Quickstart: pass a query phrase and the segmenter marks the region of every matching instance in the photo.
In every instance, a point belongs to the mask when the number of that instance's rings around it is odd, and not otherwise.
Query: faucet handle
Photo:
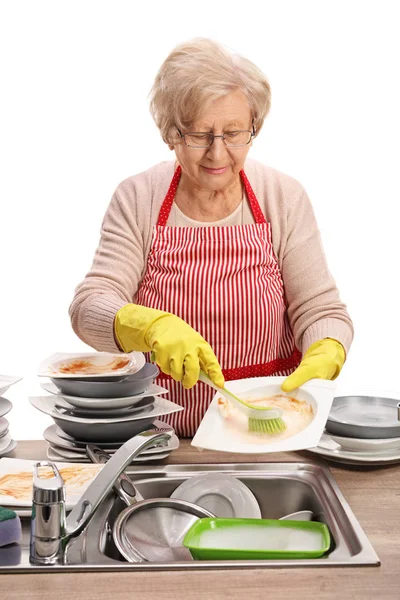
[[[52,462],[48,461],[39,461],[33,465],[33,487],[32,502],[38,504],[51,504],[65,502],[65,498],[66,494],[64,481],[61,476],[56,465]],[[53,473],[53,477],[42,477],[40,470],[46,467],[52,469]]]

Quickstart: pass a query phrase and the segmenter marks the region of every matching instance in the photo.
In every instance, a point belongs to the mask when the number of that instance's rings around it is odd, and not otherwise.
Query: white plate
[[[16,383],[21,380],[22,380],[22,376],[14,376],[0,375],[0,396],[8,390],[10,386]]]
[[[8,449],[12,441],[11,435],[8,432],[4,437],[0,438],[0,455],[4,453],[5,453],[5,451],[9,452],[12,451]]]
[[[324,434],[321,438],[320,445],[314,448],[308,449],[308,451],[314,454],[319,455],[331,461],[344,464],[366,466],[378,466],[400,462],[400,449],[389,449],[373,452],[361,452],[344,450],[336,442],[332,440],[330,434]]]
[[[220,413],[217,402],[218,394],[213,399],[192,441],[192,446],[217,451],[250,454],[259,454],[303,449],[315,447],[320,440],[333,400],[336,382],[314,379],[303,386],[286,395],[300,400],[304,400],[310,403],[314,411],[314,418],[302,431],[285,439],[276,439],[272,436],[253,436],[249,434],[245,442],[238,437],[236,430],[228,424],[226,420]],[[245,395],[250,399],[252,390],[259,392],[261,388],[266,396],[277,394],[284,394],[280,387],[285,377],[273,376],[229,381],[228,388],[237,395]]]
[[[360,451],[378,451],[388,449],[398,449],[400,453],[400,438],[372,439],[352,438],[330,434],[331,439],[333,440],[341,446],[343,450]]]
[[[39,366],[37,375],[41,377],[62,378],[89,378],[94,379],[106,377],[116,377],[128,373],[133,374],[140,370],[145,364],[145,358],[143,353],[138,352],[134,352],[127,354],[115,354],[103,352],[94,352],[90,353],[57,353],[47,358]],[[60,371],[63,367],[80,360],[87,361],[98,367],[103,367],[109,365],[114,361],[127,360],[127,364],[120,368],[111,368],[107,371],[99,373],[85,373],[79,372],[67,373]]]
[[[0,505],[27,507],[32,505],[32,472],[33,466],[37,461],[8,458],[1,458],[0,463]],[[94,478],[104,465],[86,464],[82,465],[74,463],[55,463],[66,482],[66,504],[67,508],[72,508]],[[5,489],[9,490],[14,488],[14,495],[4,494]]]
[[[159,396],[168,393],[168,390],[156,384],[151,384],[147,390],[143,393],[138,395],[119,398],[103,398],[101,399],[85,398],[61,394],[57,387],[52,383],[47,382],[41,384],[41,387],[52,394],[65,399],[70,404],[78,408],[107,410],[110,409],[117,409],[131,407],[144,398],[151,396]]]
[[[187,501],[196,504],[209,511],[216,516],[222,518],[261,518],[261,512],[257,500],[247,486],[237,479],[229,475],[218,473],[213,473],[195,477],[190,477],[175,490],[170,497]]]
[[[108,418],[102,417],[95,417],[91,418],[77,417],[66,414],[56,409],[56,400],[50,396],[38,396],[36,397],[29,397],[29,402],[36,408],[42,412],[49,415],[58,420],[88,425],[92,424],[102,424],[123,423],[137,420],[163,416],[184,410],[182,407],[165,399],[157,396],[150,410],[142,414],[125,414],[118,417],[112,417]]]
[[[0,397],[0,417],[2,417],[8,413],[12,408],[13,406],[11,402],[5,398]]]

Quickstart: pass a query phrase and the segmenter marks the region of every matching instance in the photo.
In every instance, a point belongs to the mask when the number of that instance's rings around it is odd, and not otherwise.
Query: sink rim
[[[67,544],[64,563],[55,565],[44,566],[30,565],[29,560],[29,548],[30,518],[22,518],[23,532],[23,541],[21,545],[21,559],[18,565],[4,566],[0,565],[0,573],[75,572],[96,571],[159,570],[255,569],[309,567],[380,566],[380,560],[341,491],[328,467],[315,462],[297,462],[247,463],[211,463],[175,464],[144,466],[137,465],[128,467],[127,472],[134,481],[148,480],[155,477],[167,479],[176,476],[185,478],[208,472],[223,472],[238,477],[296,479],[308,484],[322,506],[326,517],[331,520],[329,526],[335,539],[336,547],[328,556],[316,559],[231,561],[195,561],[160,563],[128,563],[113,559],[101,552],[99,544],[103,544],[107,532],[105,526],[109,512],[116,501],[115,495],[111,492],[100,506],[89,524],[83,532]],[[343,527],[347,522],[351,528],[351,534],[356,537],[361,549],[357,554],[351,554]]]

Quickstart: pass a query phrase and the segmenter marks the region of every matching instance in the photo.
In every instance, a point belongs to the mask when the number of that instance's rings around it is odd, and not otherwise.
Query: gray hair
[[[260,69],[247,59],[226,49],[216,42],[205,38],[197,38],[174,48],[159,69],[150,93],[150,111],[165,143],[172,143],[176,138],[176,129],[184,130],[194,122],[201,110],[211,102],[234,91],[240,90],[247,98],[252,114],[254,127],[257,135],[261,128],[270,108],[270,87],[267,79]]]

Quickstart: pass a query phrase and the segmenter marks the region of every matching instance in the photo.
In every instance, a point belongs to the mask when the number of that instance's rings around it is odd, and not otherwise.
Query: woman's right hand
[[[173,314],[134,304],[127,304],[117,312],[114,322],[114,329],[116,340],[124,352],[136,351],[153,353],[155,361],[163,373],[170,375],[175,381],[181,381],[184,388],[191,388],[197,383],[201,368],[218,387],[224,387],[224,379],[220,365],[211,347],[204,338],[184,321]]]

